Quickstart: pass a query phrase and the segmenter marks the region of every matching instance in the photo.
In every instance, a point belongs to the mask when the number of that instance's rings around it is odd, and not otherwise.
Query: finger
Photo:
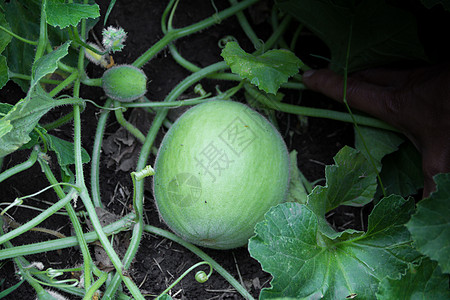
[[[397,87],[401,86],[406,83],[410,75],[411,71],[407,70],[380,68],[374,69],[369,69],[357,72],[351,75],[352,78],[357,78],[360,80],[380,86],[389,87]]]
[[[349,105],[354,108],[366,112],[383,120],[393,125],[397,125],[395,116],[403,105],[398,101],[393,101],[393,94],[391,89],[370,83],[358,78],[348,78],[347,83],[347,87],[346,98]],[[344,86],[344,81],[343,77],[327,69],[319,69],[321,70],[308,71],[303,74],[303,81],[306,86],[312,90],[319,92],[337,101],[343,102]]]

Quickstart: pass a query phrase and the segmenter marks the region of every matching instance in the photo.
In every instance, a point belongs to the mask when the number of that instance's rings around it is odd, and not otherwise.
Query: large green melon
[[[253,233],[254,226],[271,207],[284,201],[289,183],[289,159],[285,143],[276,129],[262,116],[245,105],[231,101],[212,101],[192,107],[176,121],[164,137],[155,163],[155,172],[153,184],[154,195],[160,214],[169,227],[185,240],[201,246],[218,249],[228,249],[245,245]]]

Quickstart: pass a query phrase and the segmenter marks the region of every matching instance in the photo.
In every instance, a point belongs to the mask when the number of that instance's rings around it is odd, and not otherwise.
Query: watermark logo
[[[203,175],[208,175],[213,183],[219,178],[225,171],[237,163],[244,152],[258,138],[252,126],[263,126],[259,123],[261,122],[257,115],[253,115],[250,108],[246,107],[243,112],[249,115],[251,121],[244,121],[241,117],[237,116],[214,138],[198,153],[194,156],[197,166],[203,171]]]
[[[236,117],[219,135],[219,137],[224,144],[231,150],[232,150],[235,155],[240,156],[251,143],[256,139],[256,135],[251,128],[238,117]]]
[[[179,173],[169,182],[167,190],[169,198],[176,203],[179,207],[187,207],[192,205],[200,199],[202,191],[201,183],[198,178],[194,175],[190,173]]]
[[[221,149],[219,145],[212,140],[194,159],[196,160],[198,166],[204,170],[204,174],[210,175],[214,183],[216,179],[216,176],[220,176],[223,170],[229,169],[230,164],[234,162],[234,160],[231,160],[225,151],[226,150]]]

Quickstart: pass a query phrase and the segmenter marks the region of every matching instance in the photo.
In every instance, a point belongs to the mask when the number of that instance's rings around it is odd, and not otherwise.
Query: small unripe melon
[[[131,102],[143,96],[147,90],[147,77],[143,71],[131,65],[117,65],[104,72],[102,79],[102,86],[107,96],[115,100],[123,102]]]
[[[169,130],[162,141],[155,163],[155,174],[153,178],[154,195],[159,212],[166,224],[177,234],[188,241],[201,246],[218,249],[228,249],[243,246],[254,233],[254,225],[263,219],[264,214],[273,206],[283,202],[287,193],[289,181],[289,159],[286,145],[277,130],[261,115],[243,104],[232,101],[212,101],[192,107],[180,117]]]

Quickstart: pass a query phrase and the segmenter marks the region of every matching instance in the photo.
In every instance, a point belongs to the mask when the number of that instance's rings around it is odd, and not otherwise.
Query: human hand
[[[412,142],[420,152],[422,156],[422,167],[424,175],[424,184],[423,197],[427,197],[435,188],[433,176],[439,173],[450,172],[450,66],[446,65],[407,70],[373,69],[357,72],[348,77],[346,98],[349,106],[370,114],[388,123],[401,130]],[[344,78],[328,69],[306,71],[303,76],[304,84],[310,89],[321,93],[342,103]]]

